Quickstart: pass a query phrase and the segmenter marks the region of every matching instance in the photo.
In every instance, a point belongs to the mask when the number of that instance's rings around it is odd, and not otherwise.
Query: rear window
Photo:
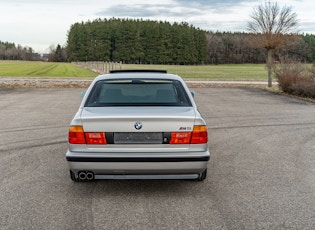
[[[116,79],[112,80],[103,80],[96,82],[85,104],[86,107],[95,107],[118,106],[191,106],[188,96],[181,83],[177,80],[143,79]]]

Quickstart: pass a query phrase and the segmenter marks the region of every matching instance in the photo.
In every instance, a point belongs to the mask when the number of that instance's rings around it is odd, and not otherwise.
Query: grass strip
[[[187,66],[181,65],[161,65],[127,64],[123,64],[121,69],[149,69],[166,70],[170,73],[175,74],[187,79],[220,80],[235,80],[258,81],[267,79],[267,72],[264,64],[238,64],[216,65]],[[93,78],[98,75],[98,74],[90,70],[79,67],[70,63],[35,62],[19,61],[0,61],[0,76],[31,77],[68,77],[89,78]]]
[[[71,64],[72,63],[58,63],[48,62],[14,61],[0,61],[0,76],[4,76],[8,77],[12,76],[19,77],[71,77],[88,78],[92,78],[98,75],[98,74],[90,70],[85,69]]]

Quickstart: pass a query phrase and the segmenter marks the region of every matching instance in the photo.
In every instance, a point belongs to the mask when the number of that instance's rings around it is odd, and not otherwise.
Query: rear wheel
[[[200,172],[198,179],[197,177],[197,181],[202,181],[206,179],[207,173],[207,169],[205,169],[201,174]]]
[[[75,173],[70,170],[70,177],[72,181],[76,182],[80,182],[80,179],[77,177],[76,177]]]

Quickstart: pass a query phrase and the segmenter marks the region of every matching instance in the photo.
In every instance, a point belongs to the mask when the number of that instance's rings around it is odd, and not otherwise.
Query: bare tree
[[[253,8],[253,12],[250,16],[251,19],[248,23],[248,31],[252,33],[251,40],[252,45],[256,47],[265,48],[267,52],[266,62],[268,70],[268,86],[271,87],[272,85],[272,77],[273,55],[274,50],[281,49],[287,46],[293,45],[297,41],[299,37],[297,36],[296,27],[298,23],[297,14],[293,12],[291,7],[283,6],[285,7],[280,8],[277,2],[265,2],[260,5]]]

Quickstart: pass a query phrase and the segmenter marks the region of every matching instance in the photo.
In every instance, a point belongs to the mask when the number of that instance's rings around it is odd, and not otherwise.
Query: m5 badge
[[[179,130],[184,131],[190,131],[193,129],[190,127],[180,127]]]

